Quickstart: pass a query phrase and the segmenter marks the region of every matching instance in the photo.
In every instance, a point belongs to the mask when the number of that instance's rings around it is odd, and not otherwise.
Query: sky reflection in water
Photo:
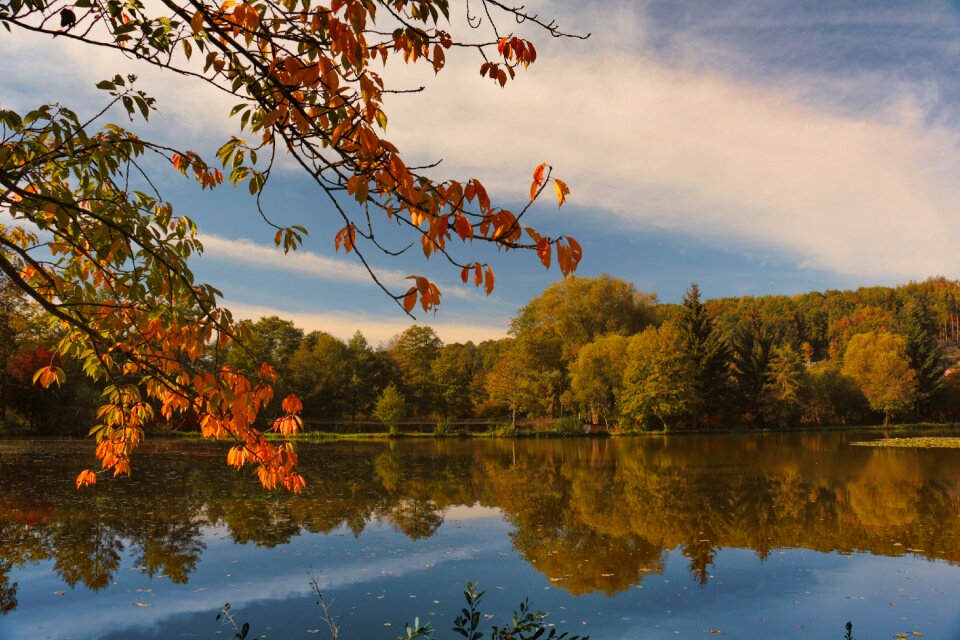
[[[960,451],[886,451],[849,447],[843,434],[812,435],[683,437],[617,441],[360,443],[302,447],[311,492],[299,498],[264,494],[251,479],[222,469],[222,450],[193,443],[159,443],[153,456],[143,457],[132,481],[109,483],[78,495],[67,484],[84,444],[0,442],[0,470],[8,480],[0,514],[0,570],[8,609],[13,582],[17,606],[0,620],[0,638],[45,638],[230,637],[214,618],[218,607],[229,600],[257,634],[286,639],[327,637],[307,581],[313,573],[343,621],[344,638],[395,638],[415,616],[431,621],[446,638],[467,579],[486,587],[487,625],[504,622],[524,595],[562,628],[600,638],[697,638],[716,628],[733,637],[840,638],[845,621],[854,620],[856,636],[882,638],[914,630],[935,638],[960,638],[960,617],[955,606],[960,588]],[[21,467],[30,459],[38,466],[30,479]]]

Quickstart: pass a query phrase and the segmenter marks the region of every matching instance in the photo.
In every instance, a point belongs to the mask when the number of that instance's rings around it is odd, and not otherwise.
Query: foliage
[[[302,401],[306,415],[336,420],[350,410],[353,399],[349,394],[352,379],[351,358],[352,354],[347,345],[330,334],[319,332],[312,332],[303,339],[289,358],[289,371],[285,379],[291,389]],[[283,371],[280,380],[284,382]]]
[[[435,403],[433,382],[431,378],[432,366],[440,353],[442,342],[431,327],[419,325],[412,325],[393,339],[387,350],[398,366],[405,395],[410,398],[414,406],[432,409]]]
[[[556,629],[545,625],[546,612],[530,610],[529,600],[525,599],[514,613],[510,623],[502,627],[492,625],[490,632],[490,640],[537,640],[542,637],[546,640],[588,640],[589,636],[571,636],[566,632],[558,633]],[[455,619],[452,630],[467,640],[480,640],[484,634],[478,630],[482,614],[479,606],[486,591],[478,591],[475,584],[468,582],[464,594],[467,604]]]
[[[693,363],[694,371],[693,390],[696,400],[692,408],[692,423],[698,427],[704,414],[717,414],[729,396],[729,369],[730,355],[726,344],[712,316],[700,299],[700,288],[694,282],[685,293],[677,314],[676,323],[683,337],[682,347]]]
[[[569,368],[570,382],[572,394],[580,407],[590,414],[592,424],[615,425],[619,418],[619,408],[623,383],[623,373],[626,367],[629,338],[615,334],[609,334],[583,346]]]
[[[547,415],[558,416],[564,414],[564,399],[569,387],[566,371],[584,345],[605,334],[631,335],[656,321],[655,295],[639,293],[631,283],[604,274],[596,278],[572,278],[553,284],[522,308],[512,322],[510,332],[516,337],[519,356],[527,372],[527,385],[539,400],[539,409]]]
[[[559,434],[566,435],[578,435],[583,434],[583,430],[584,426],[581,419],[577,417],[568,415],[555,419],[552,423],[554,431]]]
[[[809,403],[805,408],[805,417],[808,422],[821,426],[859,424],[867,420],[870,414],[870,407],[856,381],[841,372],[839,364],[830,362],[820,362],[808,368],[809,391]]]
[[[451,344],[442,346],[437,356],[430,365],[430,379],[434,392],[434,403],[441,416],[445,419],[449,417],[464,417],[472,414],[474,410],[474,380],[481,372],[481,365],[477,348],[471,341],[464,344]]]
[[[682,419],[690,415],[695,401],[694,390],[694,364],[681,347],[682,335],[675,325],[668,323],[658,329],[650,328],[630,339],[624,381],[622,401],[622,412],[626,422],[648,428],[658,428],[669,429],[677,426]]]
[[[753,307],[739,323],[731,338],[732,368],[737,400],[747,420],[762,423],[763,419],[762,409],[764,390],[767,384],[769,367],[773,349],[782,336],[781,330],[767,320],[759,309]]]
[[[506,406],[511,411],[511,428],[516,429],[516,413],[532,406],[535,397],[530,387],[528,370],[524,365],[519,354],[516,342],[512,340],[508,340],[502,345],[500,355],[486,377],[486,389],[492,401]]]
[[[922,309],[921,302],[911,301],[901,309],[899,316],[898,333],[904,338],[911,367],[917,375],[917,388],[914,406],[918,417],[923,414],[928,404],[934,400],[944,387],[944,367],[941,363],[941,349],[934,338],[934,329],[927,313]]]
[[[243,331],[218,304],[218,290],[194,281],[187,259],[203,250],[194,224],[156,191],[149,167],[169,166],[209,189],[224,183],[245,184],[257,200],[269,183],[278,150],[284,153],[309,176],[344,223],[333,242],[368,266],[365,249],[382,250],[375,234],[380,225],[398,223],[426,255],[439,255],[488,294],[495,288],[491,265],[455,255],[453,243],[488,243],[503,249],[529,249],[547,267],[554,257],[564,276],[575,270],[583,251],[572,237],[544,237],[522,220],[550,181],[561,206],[570,191],[545,162],[534,169],[529,200],[516,213],[494,205],[479,180],[436,180],[407,165],[399,148],[383,137],[388,121],[382,98],[391,91],[373,63],[425,63],[438,73],[454,45],[480,53],[482,73],[501,87],[537,59],[535,45],[516,31],[499,32],[497,22],[522,23],[558,37],[565,35],[555,24],[497,2],[485,2],[482,25],[467,15],[467,24],[479,30],[476,41],[459,39],[444,29],[449,16],[448,0],[336,1],[330,7],[309,1],[226,2],[14,0],[0,4],[0,23],[6,29],[66,38],[178,74],[188,92],[193,81],[234,97],[237,131],[216,152],[219,169],[192,150],[163,145],[102,120],[112,111],[147,121],[156,107],[154,99],[134,85],[135,77],[117,75],[96,85],[108,94],[103,111],[83,118],[65,106],[47,104],[24,114],[0,109],[0,210],[15,222],[0,228],[0,271],[53,318],[63,336],[55,350],[103,386],[104,402],[93,430],[102,472],[129,473],[131,456],[154,417],[193,416],[205,437],[234,440],[227,463],[238,468],[253,464],[264,487],[303,488],[293,444],[268,442],[257,420],[275,395],[276,369],[243,345]],[[412,275],[409,289],[388,293],[404,311],[436,309],[442,292],[424,276]],[[300,400],[288,396],[281,405],[273,429],[289,436],[300,430]],[[307,231],[302,225],[278,226],[260,209],[282,251],[296,250]],[[36,373],[43,387],[63,383],[65,370],[50,363]],[[95,483],[98,474],[86,469],[77,476],[77,486]],[[249,356],[232,365],[224,356],[236,348]]]
[[[911,406],[915,399],[917,384],[915,371],[911,368],[905,340],[898,335],[886,332],[871,332],[856,334],[850,341],[844,354],[843,373],[856,380],[873,409],[884,413],[884,424],[888,423],[892,414],[903,411]]]
[[[374,412],[374,416],[386,426],[391,434],[395,434],[399,433],[399,423],[407,414],[408,409],[406,401],[403,395],[394,384],[389,384],[382,392],[377,402]]]
[[[560,632],[545,623],[546,612],[531,610],[528,598],[524,599],[514,613],[509,624],[502,627],[492,624],[490,631],[490,640],[539,640],[542,636],[543,640],[589,640],[589,636],[571,635],[567,632]],[[480,607],[485,591],[479,590],[476,584],[468,581],[464,593],[466,603],[454,620],[454,626],[450,629],[467,640],[479,640],[485,636],[480,629],[480,622],[485,617]],[[418,617],[413,623],[405,625],[405,634],[395,640],[429,640],[434,638],[434,629],[430,623],[421,624]],[[233,615],[230,603],[226,603],[220,610],[217,616],[218,621],[222,619],[234,629],[236,640],[246,640],[250,629],[249,623],[239,624]],[[311,584],[323,612],[323,619],[327,624],[332,640],[339,640],[340,636],[339,624],[332,617],[315,578],[311,578]]]
[[[575,351],[565,336],[539,327],[517,337],[473,343],[442,344],[431,327],[419,326],[374,349],[358,331],[347,343],[319,331],[306,336],[289,322],[273,317],[237,324],[247,333],[243,343],[282,363],[272,385],[278,398],[294,391],[314,425],[353,430],[352,421],[373,419],[377,399],[391,382],[403,393],[405,382],[418,381],[419,397],[405,396],[409,415],[434,424],[465,418],[486,418],[502,423],[505,410],[515,415],[503,434],[513,434],[516,419],[525,418],[551,429],[557,420],[581,426],[574,416],[593,413],[615,431],[663,427],[647,402],[677,392],[684,408],[667,419],[671,429],[720,426],[856,425],[878,420],[858,381],[842,371],[843,360],[829,358],[829,344],[871,333],[859,330],[845,338],[831,333],[830,327],[864,326],[859,322],[837,323],[830,317],[861,316],[866,305],[882,310],[871,315],[895,320],[893,331],[883,330],[904,340],[910,370],[916,373],[916,401],[889,414],[888,419],[910,414],[927,421],[960,421],[960,377],[956,373],[957,344],[944,339],[937,294],[953,301],[954,284],[936,280],[899,287],[818,294],[699,301],[699,290],[692,286],[683,305],[657,305],[650,317],[672,317],[671,325],[679,337],[663,354],[659,366],[689,362],[674,372],[681,384],[672,390],[666,373],[657,391],[657,376],[632,388],[653,394],[623,412],[629,349],[620,346],[635,339],[622,333],[600,334],[576,348],[577,355],[565,362],[563,353]],[[9,305],[0,310],[0,332],[10,340],[0,344],[7,376],[0,377],[0,398],[7,430],[31,429],[36,433],[66,434],[92,421],[107,381],[84,381],[82,363],[57,349],[64,330],[40,322],[38,307],[9,286]],[[261,356],[251,356],[229,339],[223,349],[210,351],[189,366],[216,375],[219,356],[223,366],[250,368]],[[189,411],[168,418],[156,412],[141,428],[199,429],[199,414]],[[66,374],[45,391],[32,384],[32,373],[50,364]],[[260,417],[283,417],[282,404],[274,400],[264,405]],[[902,383],[895,375],[889,385]],[[592,282],[582,288],[603,287]]]
[[[799,354],[788,345],[773,348],[772,356],[766,372],[766,382],[763,389],[761,410],[767,423],[780,429],[798,424],[805,408],[809,403],[809,379],[804,362]]]

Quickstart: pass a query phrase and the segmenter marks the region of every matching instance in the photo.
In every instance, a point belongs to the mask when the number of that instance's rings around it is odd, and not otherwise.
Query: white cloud
[[[574,191],[570,204],[609,211],[624,225],[642,223],[741,244],[756,244],[789,254],[800,264],[863,278],[918,278],[960,270],[960,247],[955,210],[960,197],[958,131],[925,123],[926,108],[907,93],[889,101],[883,112],[850,116],[811,107],[797,97],[808,89],[799,85],[787,93],[707,73],[675,70],[649,60],[604,54],[578,57],[573,43],[502,91],[495,89],[468,64],[443,74],[424,103],[396,97],[391,112],[396,141],[425,158],[445,158],[444,171],[477,174],[502,196],[523,199],[532,167],[542,159],[549,160]],[[431,133],[426,136],[420,122],[429,122]],[[611,224],[598,217],[597,225]]]
[[[279,249],[257,244],[247,239],[230,239],[211,234],[201,234],[200,239],[204,247],[204,256],[216,259],[229,261],[298,273],[320,279],[353,282],[371,283],[371,278],[366,269],[361,264],[324,256],[305,250],[297,250],[285,254]],[[406,289],[411,285],[405,274],[396,270],[378,269],[377,274],[387,286]]]
[[[475,342],[506,337],[507,317],[480,323],[473,319],[456,320],[450,315],[435,318],[424,316],[415,322],[398,314],[390,316],[331,311],[309,312],[299,312],[226,300],[223,305],[232,311],[235,318],[256,319],[269,316],[280,316],[306,331],[324,331],[346,341],[359,329],[371,344],[383,344],[413,324],[430,325],[444,343],[471,341]]]

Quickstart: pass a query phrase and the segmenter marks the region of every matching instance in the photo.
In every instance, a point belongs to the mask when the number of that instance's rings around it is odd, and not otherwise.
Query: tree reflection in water
[[[186,584],[202,556],[207,527],[223,527],[235,542],[270,547],[286,543],[302,532],[325,533],[344,527],[358,537],[370,522],[386,522],[412,539],[431,537],[443,523],[445,510],[455,505],[481,505],[499,509],[512,528],[512,542],[519,554],[553,583],[575,594],[621,592],[651,573],[662,573],[668,550],[681,549],[696,583],[709,585],[716,553],[723,547],[750,548],[762,559],[779,547],[899,556],[910,553],[932,559],[960,562],[960,468],[957,451],[866,449],[847,446],[847,434],[791,434],[760,436],[690,436],[625,439],[541,441],[464,441],[452,440],[302,445],[301,457],[309,487],[299,496],[264,492],[252,477],[225,474],[219,460],[226,452],[213,445],[190,442],[155,442],[132,479],[106,482],[92,490],[76,493],[69,484],[82,443],[46,442],[5,442],[0,449],[0,472],[7,479],[0,502],[0,613],[17,607],[17,585],[10,580],[11,569],[49,559],[65,584],[99,590],[110,584],[126,552],[143,573]]]

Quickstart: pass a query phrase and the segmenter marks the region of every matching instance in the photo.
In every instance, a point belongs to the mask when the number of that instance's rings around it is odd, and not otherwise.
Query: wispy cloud
[[[371,275],[359,261],[352,261],[324,256],[313,252],[301,249],[285,254],[277,248],[261,245],[247,239],[230,239],[211,234],[200,235],[205,257],[237,263],[240,267],[267,268],[277,271],[291,272],[318,279],[339,282],[350,282],[368,285],[372,283]],[[374,268],[376,275],[384,285],[397,292],[403,292],[411,286],[409,274],[393,269]],[[477,294],[456,284],[445,284],[441,294],[463,299],[474,299]]]

